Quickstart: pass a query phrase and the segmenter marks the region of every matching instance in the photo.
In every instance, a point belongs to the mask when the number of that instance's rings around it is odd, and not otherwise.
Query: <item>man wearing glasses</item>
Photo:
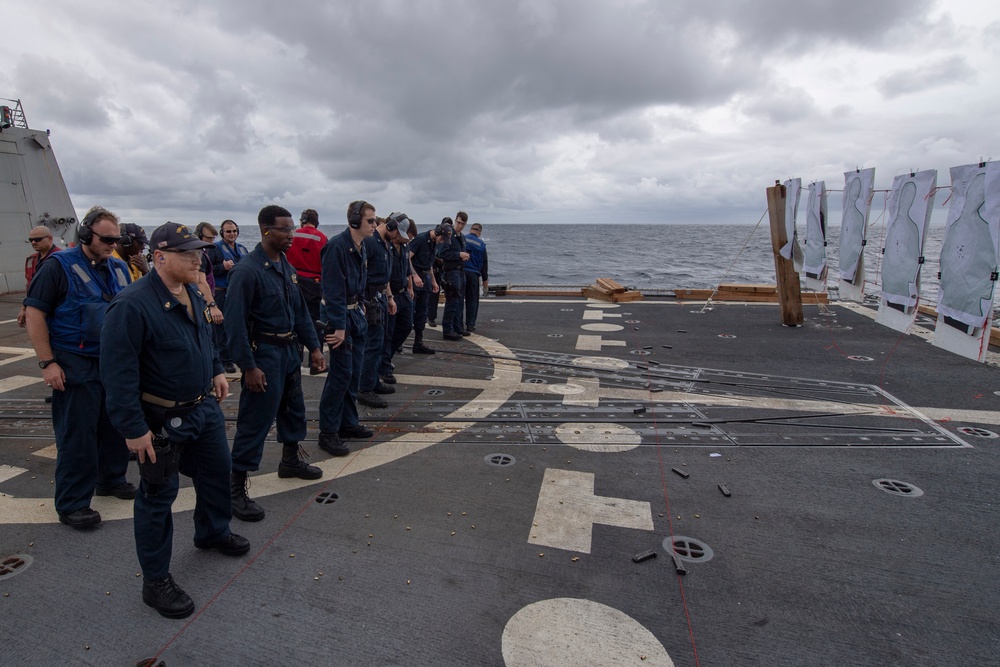
[[[291,214],[281,206],[269,205],[260,210],[258,218],[262,241],[230,273],[224,320],[231,353],[243,372],[236,432],[232,448],[231,500],[233,516],[244,521],[260,521],[266,512],[247,495],[247,472],[259,470],[266,436],[277,419],[277,438],[283,448],[278,470],[278,477],[312,480],[322,477],[322,470],[303,461],[300,444],[306,435],[306,416],[301,380],[300,343],[310,351],[311,366],[318,371],[325,371],[326,364],[305,299],[299,287],[297,275],[285,254],[292,244],[295,227]]]
[[[112,298],[129,284],[127,264],[111,256],[121,238],[118,218],[105,208],[93,207],[78,227],[79,245],[55,254],[38,268],[25,299],[27,332],[39,361],[43,379],[53,390],[52,414],[57,450],[55,477],[55,506],[61,522],[75,528],[91,528],[101,521],[100,514],[89,507],[93,494],[132,500],[137,490],[125,477],[129,455],[122,436],[111,424],[105,406],[105,392],[99,375],[100,336],[105,314]]]
[[[225,220],[220,227],[222,238],[214,244],[219,252],[215,255],[220,261],[213,260],[213,270],[215,278],[215,302],[224,313],[227,293],[229,273],[242,258],[250,253],[244,245],[237,242],[239,231],[238,225],[232,220]],[[216,341],[220,358],[226,373],[236,373],[237,369],[229,352],[225,334],[222,327],[216,327],[217,336]]]
[[[55,245],[51,231],[46,226],[38,226],[30,231],[28,241],[36,252],[25,260],[25,293],[29,290],[33,276],[37,271],[39,266],[54,253],[60,251],[59,247]],[[23,304],[17,316],[18,327],[24,328],[26,324],[26,308]]]
[[[208,243],[197,240],[187,227],[170,221],[151,233],[154,269],[115,298],[108,310],[103,335],[101,367],[115,426],[128,438],[126,444],[137,456],[142,477],[134,508],[134,531],[137,557],[143,574],[142,599],[166,618],[183,618],[194,612],[194,602],[174,581],[170,571],[173,539],[172,505],[178,495],[179,472],[191,477],[197,499],[193,515],[195,547],[237,557],[249,552],[249,540],[230,532],[231,512],[229,493],[230,456],[224,418],[219,403],[228,396],[228,385],[213,345],[209,309],[198,288],[202,250]]]

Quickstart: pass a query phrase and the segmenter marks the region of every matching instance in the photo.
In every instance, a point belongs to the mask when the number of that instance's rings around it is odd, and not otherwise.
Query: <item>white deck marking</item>
[[[315,464],[323,470],[323,477],[318,480],[278,479],[276,472],[252,476],[252,495],[255,499],[300,488],[326,484],[334,477],[342,477],[392,462],[443,441],[474,424],[474,419],[480,419],[502,407],[523,385],[538,391],[537,385],[522,384],[521,364],[512,360],[515,355],[510,349],[486,337],[474,334],[467,341],[476,343],[488,354],[494,357],[494,379],[487,381],[471,381],[466,385],[482,390],[478,396],[447,416],[452,419],[466,419],[471,421],[459,422],[433,422],[424,427],[430,432],[405,434],[386,442],[367,446],[363,443],[352,442],[352,449],[365,447],[346,457],[323,460]],[[0,524],[22,524],[53,523],[58,521],[51,498],[16,498],[0,494]],[[100,512],[104,521],[132,518],[133,503],[112,498],[95,496],[90,506]],[[172,508],[174,513],[195,509],[195,495],[193,487],[185,487],[180,489]],[[428,384],[428,377],[413,376],[416,385]],[[446,385],[436,377],[429,381],[436,386]]]
[[[625,341],[610,340],[606,341],[599,335],[586,335],[580,334],[578,337],[575,349],[585,351],[602,351],[602,346],[617,347],[623,347],[626,345]]]
[[[0,483],[4,482],[28,471],[27,469],[14,466],[7,465],[0,465]]]
[[[621,331],[625,328],[624,326],[606,323],[591,323],[582,325],[581,329],[588,331],[614,332]]]
[[[593,309],[595,310],[589,310],[583,311],[583,315],[582,319],[587,320],[601,320],[607,318],[620,318],[623,316],[619,313],[606,313],[602,310]]]
[[[589,554],[591,549],[593,523],[650,531],[654,529],[650,504],[646,502],[598,496],[594,494],[595,474],[549,468],[545,472],[539,494],[532,526],[529,532],[528,543]]]
[[[604,452],[619,452],[628,451],[637,447],[641,444],[642,438],[641,434],[630,428],[620,424],[612,423],[565,423],[556,427],[555,432],[557,438],[566,445],[585,451]]]
[[[13,355],[9,358],[0,360],[0,365],[5,365],[26,360],[35,356],[35,352],[32,348],[10,347],[0,346],[0,354],[5,355]],[[36,380],[41,381],[40,377]]]
[[[624,360],[609,357],[591,356],[582,356],[572,359],[571,363],[574,365],[588,368],[607,369],[623,369],[629,367],[629,362]]]
[[[590,407],[599,407],[599,401],[600,383],[598,378],[570,377],[564,385],[548,385],[548,391],[563,395],[562,405]],[[537,391],[537,386],[532,390]]]
[[[604,308],[609,309],[613,309],[620,308],[620,305],[601,301],[592,299],[589,299],[585,306],[591,308],[600,309]]]
[[[41,449],[34,452],[33,453],[34,456],[55,460],[57,457],[57,447],[55,443],[51,445]]]
[[[566,665],[640,665],[652,667],[674,667],[674,663],[664,647],[651,632],[630,616],[612,607],[588,600],[572,598],[557,598],[535,602],[520,609],[505,625],[502,635],[502,656],[506,667],[562,667]]]
[[[0,379],[0,393],[4,393],[42,382],[42,378],[29,376],[17,375]],[[7,362],[0,362],[1,365]]]

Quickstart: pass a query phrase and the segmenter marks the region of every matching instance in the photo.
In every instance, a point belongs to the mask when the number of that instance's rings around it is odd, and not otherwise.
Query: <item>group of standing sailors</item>
[[[27,330],[52,397],[53,425],[56,437],[55,504],[60,522],[81,530],[98,525],[102,518],[90,505],[93,494],[134,501],[134,533],[143,579],[142,599],[166,618],[187,618],[194,610],[194,602],[174,581],[170,571],[173,530],[171,507],[179,491],[178,471],[191,477],[195,492],[194,545],[235,557],[249,552],[250,541],[230,531],[231,518],[260,522],[266,511],[248,495],[248,473],[259,469],[266,437],[273,423],[283,452],[277,469],[279,478],[320,479],[323,470],[310,464],[301,443],[306,438],[306,414],[301,378],[303,350],[308,354],[310,374],[328,373],[319,405],[319,447],[334,457],[351,453],[345,439],[370,439],[375,433],[360,422],[357,403],[383,409],[394,390],[393,359],[413,330],[413,353],[434,354],[423,338],[430,303],[443,285],[446,298],[443,339],[458,340],[475,330],[480,285],[488,287],[488,263],[478,224],[467,238],[461,234],[468,217],[463,211],[422,234],[404,213],[377,219],[374,205],[360,200],[348,205],[346,230],[328,240],[320,230],[317,211],[303,210],[298,230],[289,210],[271,204],[258,213],[261,242],[251,251],[238,242],[239,226],[231,219],[220,224],[221,240],[212,224],[200,223],[194,231],[169,221],[147,237],[139,225],[121,224],[113,212],[94,206],[80,222],[77,245],[59,252],[47,227],[32,229],[29,239],[36,253],[26,262],[27,292],[18,320]],[[227,375],[238,368],[242,373],[236,432],[230,449],[220,404],[229,394]],[[139,487],[125,479],[130,453],[139,461]],[[149,262],[141,252],[148,242]]]

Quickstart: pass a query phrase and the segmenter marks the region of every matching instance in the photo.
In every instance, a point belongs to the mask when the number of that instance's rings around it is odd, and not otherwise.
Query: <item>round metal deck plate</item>
[[[676,536],[664,538],[663,547],[668,554],[675,553],[682,560],[695,563],[703,563],[711,560],[714,556],[714,551],[706,544],[694,538],[675,535]]]
[[[33,562],[32,556],[25,554],[15,554],[3,558],[0,562],[0,580],[5,580],[17,575],[30,567]]]
[[[516,463],[516,459],[511,455],[500,453],[493,453],[484,457],[484,460],[487,464],[501,467],[513,465]]]
[[[1000,437],[997,433],[984,429],[976,427],[961,427],[956,430],[966,435],[992,439]]]
[[[331,504],[337,501],[339,498],[338,494],[331,492],[321,492],[315,497],[315,502],[319,504]]]
[[[907,497],[918,497],[923,495],[923,491],[917,487],[911,484],[897,480],[882,478],[873,480],[873,484],[881,490],[896,496]]]
[[[873,358],[861,355],[851,355],[846,358],[851,361],[868,362],[874,361]]]

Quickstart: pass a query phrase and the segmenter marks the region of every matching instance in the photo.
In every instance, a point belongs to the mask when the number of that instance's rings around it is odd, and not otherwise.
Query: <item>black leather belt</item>
[[[276,345],[285,346],[292,345],[297,343],[297,335],[293,332],[285,332],[281,333],[271,332],[258,332],[254,332],[254,341],[257,343],[266,343]]]
[[[186,401],[176,401],[159,397],[143,391],[140,397],[142,401],[154,405],[170,409],[175,408],[191,407],[200,403],[212,393],[212,389],[207,389],[203,394],[194,399]]]

